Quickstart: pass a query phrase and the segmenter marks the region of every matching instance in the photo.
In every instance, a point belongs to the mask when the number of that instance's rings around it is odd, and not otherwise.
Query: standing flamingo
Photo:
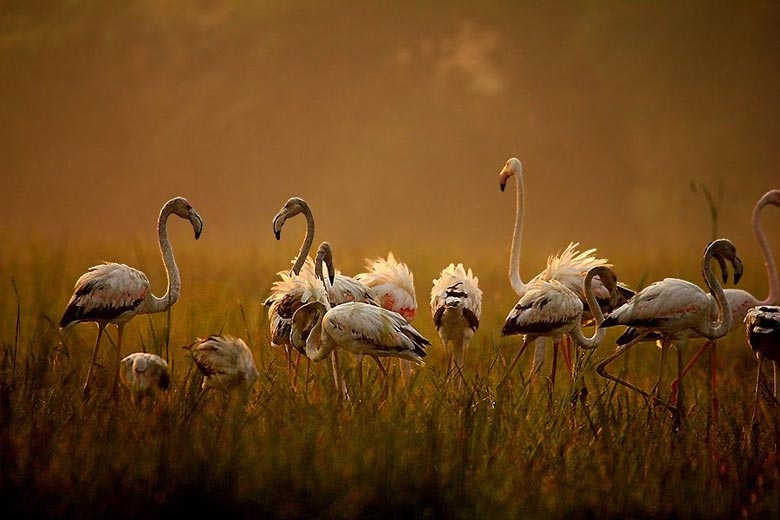
[[[355,279],[373,290],[379,299],[381,306],[386,309],[397,312],[410,322],[416,317],[417,305],[414,284],[414,278],[412,272],[406,264],[398,261],[390,251],[387,258],[378,258],[374,260],[366,260],[366,267],[367,271],[356,275]]]
[[[582,328],[583,316],[585,309],[578,295],[558,280],[539,280],[528,285],[526,291],[509,314],[502,329],[502,335],[524,334],[525,338],[522,346],[510,364],[500,385],[506,380],[526,347],[538,337],[552,337],[557,355],[558,346],[565,336],[571,336],[577,344],[586,349],[596,349],[603,339],[606,331],[598,327],[592,338],[585,337]],[[604,319],[601,307],[594,293],[594,281],[596,276],[600,281],[599,285],[607,288],[611,295],[618,291],[617,277],[608,266],[600,265],[589,269],[584,280],[586,299],[590,312],[595,318],[597,327]],[[552,384],[555,380],[555,361],[553,361]]]
[[[744,269],[733,244],[728,239],[719,239],[709,244],[703,256],[703,273],[704,279],[718,307],[717,321],[713,321],[710,315],[710,305],[708,295],[695,284],[681,279],[669,278],[654,283],[642,290],[627,302],[612,312],[599,327],[629,325],[641,334],[628,343],[620,346],[597,366],[597,373],[655,400],[677,414],[676,407],[659,399],[657,393],[660,388],[666,351],[670,344],[686,339],[688,329],[692,329],[696,334],[711,339],[716,339],[726,334],[731,327],[732,315],[722,287],[712,272],[711,260],[716,258],[722,267],[724,282],[729,278],[724,262],[731,262],[734,269],[734,283],[738,282]],[[658,378],[652,395],[632,384],[606,372],[606,367],[644,337],[643,333],[660,332],[662,355]],[[681,348],[677,346],[678,368],[681,372]]]
[[[431,292],[431,311],[436,329],[442,342],[449,353],[447,367],[448,374],[454,357],[457,372],[462,373],[464,365],[465,352],[479,325],[481,309],[482,292],[478,285],[478,278],[474,277],[471,268],[467,272],[462,263],[456,265],[452,263],[441,271],[439,278],[433,280],[433,286]]]
[[[547,268],[529,282],[529,286],[537,280],[556,280],[575,293],[583,303],[587,304],[584,286],[584,279],[589,269],[598,266],[612,267],[605,259],[599,259],[592,256],[596,249],[591,249],[581,252],[577,252],[578,243],[570,243],[561,255],[548,257]],[[520,259],[524,214],[524,180],[522,164],[517,158],[509,158],[500,173],[500,187],[503,192],[510,177],[516,177],[516,210],[510,254],[509,269],[510,284],[518,296],[522,297],[526,291],[527,285],[523,283],[520,274]],[[611,297],[601,282],[597,281],[594,287],[594,293],[603,311],[608,311],[626,301],[634,293],[624,286],[618,286],[618,292]],[[535,353],[534,372],[540,367],[544,357],[544,345],[539,345]],[[588,320],[593,317],[586,311],[583,315],[583,319]],[[571,361],[567,359],[567,363],[571,368]],[[565,355],[569,352],[564,350]]]
[[[325,303],[317,301],[309,303],[298,309],[293,317],[293,323],[290,338],[296,347],[304,349],[307,356],[314,361],[320,361],[328,357],[337,347],[351,352],[361,360],[364,355],[372,357],[382,372],[387,377],[387,372],[378,357],[396,357],[408,360],[418,364],[423,364],[422,359],[426,354],[425,349],[431,343],[418,332],[398,313],[376,306],[361,302],[349,302],[334,306],[329,302]],[[318,273],[322,273],[322,263],[331,247],[326,243],[322,243],[315,264]],[[326,289],[330,283],[332,275],[323,279]],[[362,383],[362,371],[358,371],[361,385]]]
[[[761,213],[763,208],[768,205],[780,206],[780,190],[775,189],[767,192],[757,201],[752,212],[752,226],[757,240],[763,254],[769,287],[768,295],[764,300],[760,300],[745,290],[732,288],[723,289],[732,315],[732,325],[729,332],[736,330],[743,323],[748,312],[751,308],[777,304],[780,297],[780,277],[765,233],[761,224]],[[707,340],[683,369],[680,376],[685,376],[691,369],[706,350],[710,347],[712,372],[712,404],[715,418],[718,414],[718,404],[716,388],[716,342]],[[712,319],[716,318],[718,310],[715,300],[710,296],[710,310]],[[672,394],[670,401],[675,402],[677,393],[678,379],[672,382]],[[627,331],[626,337],[618,340],[619,344],[627,342],[626,338],[634,336],[631,331]],[[694,339],[699,337],[693,331],[689,331],[689,336]],[[657,339],[645,337],[645,340]]]
[[[191,352],[195,364],[204,377],[202,388],[206,390],[213,388],[225,390],[237,388],[248,393],[259,377],[259,373],[250,350],[242,339],[226,335],[212,335],[206,338],[198,338],[193,344],[182,347]]]
[[[746,315],[745,322],[748,342],[751,348],[755,352],[758,362],[754,405],[751,422],[756,425],[757,410],[760,391],[761,367],[764,358],[773,361],[773,394],[776,400],[778,396],[777,389],[777,370],[780,359],[780,306],[759,306],[750,310]]]
[[[138,404],[146,397],[153,399],[160,390],[167,391],[170,385],[170,372],[167,362],[158,355],[147,353],[136,352],[127,356],[121,360],[119,376],[122,383],[130,390],[133,403]]]
[[[171,214],[190,221],[197,241],[202,231],[203,220],[184,197],[177,197],[168,201],[161,209],[158,220],[158,240],[168,280],[167,292],[161,298],[153,295],[148,277],[142,272],[123,264],[113,263],[105,263],[92,267],[78,279],[67,307],[59,323],[60,328],[65,328],[72,324],[82,322],[95,322],[98,326],[98,333],[83,390],[85,397],[89,395],[89,386],[103,332],[108,324],[116,324],[118,329],[117,352],[117,366],[121,355],[122,336],[125,324],[138,314],[151,314],[167,311],[177,302],[180,294],[181,282],[179,272],[167,234],[167,221]]]

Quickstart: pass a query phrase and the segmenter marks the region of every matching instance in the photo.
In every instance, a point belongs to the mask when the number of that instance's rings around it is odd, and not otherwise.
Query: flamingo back
[[[379,258],[372,260],[366,259],[366,272],[356,275],[355,279],[374,290],[381,303],[382,307],[402,314],[409,321],[415,318],[417,305],[413,274],[406,264],[398,261],[390,251],[387,258]]]
[[[565,333],[578,323],[581,318],[583,310],[583,305],[578,295],[558,280],[543,281],[539,280],[527,286],[527,290],[510,312],[502,329],[502,335],[528,334],[551,335]]]
[[[124,264],[114,263],[104,263],[92,267],[78,279],[72,296],[58,326],[63,328],[71,324],[84,321],[123,323],[130,320],[137,312],[149,293],[151,286],[146,275],[140,271]]]
[[[463,314],[468,321],[472,329],[477,330],[481,313],[482,292],[478,285],[478,278],[474,276],[471,269],[465,270],[463,263],[456,264],[452,263],[440,272],[440,277],[434,280],[431,292],[431,309],[435,325],[439,328],[442,317],[447,307],[463,309]]]
[[[199,370],[205,377],[203,384],[203,389],[214,388],[227,389],[237,387],[251,388],[259,377],[259,373],[250,350],[242,339],[226,335],[213,335],[206,338],[198,338],[193,344],[183,347],[191,352],[194,361]]]

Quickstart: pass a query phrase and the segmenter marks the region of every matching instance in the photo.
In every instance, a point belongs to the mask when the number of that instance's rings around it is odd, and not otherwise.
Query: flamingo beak
[[[283,209],[274,217],[273,222],[273,230],[276,240],[280,240],[282,226],[283,226],[287,218],[285,210]]]
[[[743,265],[740,258],[736,255],[732,261],[732,264],[734,268],[734,284],[738,284],[738,283],[742,276],[743,272]]]
[[[193,227],[194,231],[194,236],[195,240],[198,240],[202,232],[203,226],[203,221],[199,214],[193,210],[191,210],[189,215],[189,219]]]
[[[506,185],[509,178],[513,174],[510,172],[506,170],[508,169],[503,169],[500,173],[499,178],[500,176],[500,188],[502,192],[505,190]]]

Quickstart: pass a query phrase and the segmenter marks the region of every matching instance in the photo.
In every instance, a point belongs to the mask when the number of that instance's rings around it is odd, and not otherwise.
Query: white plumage
[[[213,335],[206,338],[198,338],[193,344],[183,347],[191,352],[194,362],[205,378],[202,385],[203,389],[215,388],[226,390],[235,388],[242,389],[248,392],[258,379],[259,374],[251,352],[245,342],[241,339],[226,335]]]
[[[540,282],[557,281],[577,295],[583,304],[582,319],[587,322],[591,321],[593,316],[586,304],[584,281],[588,271],[594,267],[613,267],[604,259],[594,258],[595,248],[581,252],[577,251],[578,243],[572,241],[561,254],[548,257],[546,268],[526,285],[521,279],[520,272],[521,247],[524,218],[524,180],[522,164],[517,158],[510,158],[506,162],[499,175],[501,191],[504,191],[506,184],[511,177],[516,178],[516,208],[509,264],[509,277],[512,288],[519,297],[523,296],[528,288]],[[610,297],[608,292],[598,280],[594,280],[594,291],[602,311],[609,311],[625,301],[634,293],[624,286],[618,286],[618,290]],[[540,368],[544,358],[543,344],[535,351],[534,372]],[[530,343],[535,342],[535,337],[521,347],[521,351]],[[567,363],[571,368],[571,363],[568,359]]]
[[[735,284],[741,278],[742,264],[732,243],[724,238],[708,244],[703,257],[703,269],[705,281],[718,304],[719,311],[716,322],[711,319],[709,299],[704,291],[696,285],[684,280],[668,278],[647,287],[609,315],[600,326],[628,325],[633,328],[637,336],[627,343],[619,346],[616,352],[601,362],[596,368],[599,374],[655,399],[674,411],[674,407],[659,400],[656,395],[652,395],[606,372],[606,366],[620,356],[641,339],[644,333],[657,332],[661,335],[662,359],[655,391],[660,387],[665,353],[669,344],[687,337],[689,329],[708,339],[715,339],[726,334],[731,326],[732,315],[722,287],[712,272],[711,259],[717,259],[723,266],[727,260],[733,264]],[[724,282],[728,275],[724,270]]]
[[[166,292],[161,298],[152,294],[147,276],[140,271],[123,264],[113,263],[105,263],[92,267],[78,279],[67,307],[59,323],[61,329],[78,322],[95,322],[98,326],[98,333],[84,387],[84,394],[87,395],[93,367],[96,360],[101,337],[107,324],[116,324],[118,328],[117,353],[117,365],[121,354],[121,348],[124,325],[138,314],[150,314],[166,311],[176,303],[180,295],[181,282],[179,273],[167,235],[167,219],[172,214],[190,221],[197,240],[202,232],[203,221],[187,200],[181,197],[177,197],[166,202],[160,212],[157,223],[159,244],[168,279],[168,287]]]
[[[290,337],[292,342],[297,348],[305,350],[307,356],[314,361],[320,361],[328,357],[337,348],[346,350],[356,355],[361,361],[364,354],[372,357],[385,375],[385,370],[378,357],[395,357],[421,364],[429,341],[421,335],[399,314],[381,307],[361,302],[349,302],[334,306],[331,302],[313,302],[303,306],[295,312]],[[323,276],[322,264],[327,260],[332,268],[332,257],[330,245],[324,242],[320,247],[315,262],[315,269],[326,288],[330,285],[331,278]],[[334,366],[338,362],[334,358]]]
[[[478,279],[473,274],[471,269],[465,270],[464,266],[460,263],[456,265],[452,263],[441,271],[439,278],[433,280],[430,305],[435,327],[443,344],[453,358],[459,370],[463,370],[464,364],[465,352],[474,334],[478,328],[481,314],[482,292],[478,285]]]
[[[379,258],[372,260],[366,259],[366,271],[355,276],[355,279],[373,290],[376,294],[382,307],[399,313],[410,322],[416,317],[417,305],[413,274],[406,264],[398,261],[390,251],[387,258]]]
[[[138,403],[145,397],[154,398],[158,392],[168,390],[170,383],[170,374],[167,362],[159,356],[153,354],[137,352],[129,355],[121,360],[119,374],[120,380],[130,391],[133,402]]]

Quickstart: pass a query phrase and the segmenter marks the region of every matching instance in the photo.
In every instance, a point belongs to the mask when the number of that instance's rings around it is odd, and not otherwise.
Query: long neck
[[[162,209],[158,219],[158,239],[163,261],[166,271],[168,282],[166,293],[161,298],[151,294],[147,305],[144,313],[156,313],[165,311],[172,307],[178,300],[180,295],[181,283],[179,271],[175,261],[173,251],[167,235],[167,221],[172,211],[167,206]]]
[[[703,274],[706,283],[717,305],[719,314],[716,323],[711,321],[709,310],[703,314],[703,322],[698,325],[696,332],[709,339],[716,339],[728,333],[731,327],[732,321],[732,317],[727,299],[719,281],[712,271],[711,261],[713,256],[710,250],[704,255]]]
[[[323,333],[322,326],[322,316],[311,331],[307,339],[305,349],[307,357],[313,361],[318,362],[327,358],[335,347],[335,344],[328,335]]]
[[[601,309],[594,294],[592,281],[598,271],[593,268],[586,277],[584,284],[586,299],[589,309],[596,321],[596,333],[590,338],[584,336],[580,319],[572,331],[572,335],[577,343],[583,348],[588,349],[594,349],[598,347],[605,337],[606,329],[598,327],[605,320]]]
[[[515,174],[516,192],[516,212],[511,247],[509,267],[509,277],[511,285],[516,294],[521,295],[525,292],[525,286],[521,279],[520,272],[520,257],[523,225],[524,209],[524,181],[521,169]]]
[[[307,229],[305,237],[300,249],[298,256],[292,270],[295,275],[299,274],[309,254],[314,238],[314,222],[313,215],[310,209],[307,205],[304,205],[302,211],[306,218],[307,222]]]
[[[753,228],[764,257],[769,286],[769,292],[767,296],[763,301],[759,302],[760,305],[773,305],[777,304],[780,297],[780,279],[776,265],[765,233],[761,224],[760,217],[762,208],[769,203],[765,195],[756,205],[753,210],[752,219]]]

